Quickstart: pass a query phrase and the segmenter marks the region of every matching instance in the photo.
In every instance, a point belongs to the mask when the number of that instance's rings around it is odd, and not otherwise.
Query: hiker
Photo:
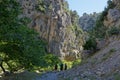
[[[63,63],[61,63],[60,66],[60,71],[64,70],[63,69]]]
[[[54,70],[57,70],[58,69],[58,65],[57,64],[54,66]]]
[[[67,64],[65,62],[64,69],[65,70],[67,70]]]

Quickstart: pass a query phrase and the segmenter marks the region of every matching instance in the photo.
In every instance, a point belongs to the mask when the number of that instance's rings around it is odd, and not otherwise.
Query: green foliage
[[[73,67],[79,65],[81,63],[81,59],[76,59],[78,60],[73,61],[72,66]]]
[[[90,32],[90,36],[91,35],[97,38],[104,38],[106,35],[107,28],[104,26],[103,22],[106,18],[107,19],[108,10],[114,8],[115,7],[114,3],[110,0],[108,0],[107,4],[108,2],[108,4],[107,8],[106,6],[104,10],[99,17],[96,22],[96,24],[92,31]]]
[[[8,66],[10,70],[21,68],[22,68],[26,69],[31,70],[35,67],[33,66],[39,67],[44,65],[46,66],[52,63],[48,62],[50,63],[46,63],[50,60],[48,59],[57,59],[54,57],[49,57],[51,58],[45,57],[45,56],[47,52],[45,51],[46,43],[44,41],[37,38],[38,34],[33,30],[29,28],[26,26],[29,21],[29,19],[27,18],[21,18],[23,19],[18,18],[18,16],[21,12],[20,6],[19,5],[16,0],[1,0],[0,3],[0,16],[1,14],[0,23],[0,59],[2,59]],[[44,59],[47,58],[49,58],[46,60]],[[44,56],[45,58],[43,58]]]
[[[114,78],[115,80],[119,80],[120,78],[120,73],[116,72],[118,73],[114,73]]]
[[[68,70],[69,69],[73,67],[72,66],[73,62],[72,61],[62,60],[62,63],[65,64],[66,62],[67,65]]]
[[[107,8],[109,9],[113,9],[115,6],[115,5],[112,0],[108,0],[107,3],[108,4]]]
[[[79,16],[77,12],[75,11],[70,11],[71,19],[72,23],[74,26],[78,26],[79,20]]]
[[[20,21],[22,24],[26,25],[32,21],[28,18],[26,17],[23,18],[21,18]]]
[[[96,38],[104,38],[106,35],[107,27],[104,26],[102,22],[98,21],[96,23],[96,27],[93,28],[89,33],[90,35],[95,37]]]
[[[45,6],[44,0],[38,0],[38,3],[36,7],[37,10],[43,12],[41,13],[45,13],[46,9],[46,4]]]
[[[79,23],[79,16],[77,12],[75,11],[70,11],[71,18],[72,26],[71,26],[73,31],[75,31],[76,36],[81,36],[83,34],[83,30],[80,28]]]
[[[96,21],[95,27],[89,32],[90,35],[95,37],[98,38],[104,38],[105,37],[107,28],[105,27],[103,23],[104,19],[106,19],[107,14],[108,10],[106,10],[106,7],[105,9],[101,14]]]
[[[111,0],[108,0],[107,3],[107,7],[105,7],[103,12],[102,12],[100,17],[100,21],[104,21],[102,20],[106,19],[107,13],[108,15],[108,10],[111,9],[112,9],[116,6],[115,5]]]
[[[48,3],[43,0],[38,0],[37,7],[36,5],[36,10],[37,10],[43,13],[46,13],[48,10],[51,11],[53,10],[53,6],[50,0],[50,3]]]
[[[48,8],[50,10],[52,10],[53,7],[51,3]]]
[[[62,63],[61,62],[61,61],[58,57],[54,55],[49,53],[50,54],[45,55],[43,58],[44,62],[43,60],[43,65],[40,67],[48,67],[48,66],[52,67],[56,64]]]
[[[110,49],[109,53],[110,51],[110,53],[115,52],[117,51],[113,48],[114,49]]]
[[[111,27],[108,31],[109,36],[116,35],[118,35],[120,32],[120,28],[116,27]]]
[[[25,71],[20,73],[9,75],[11,76],[6,76],[0,77],[0,80],[35,80],[37,76],[38,78],[40,75],[36,73],[32,72]]]
[[[64,1],[62,6],[65,12],[70,12],[69,7],[69,5],[67,1]]]
[[[83,47],[84,47],[85,50],[96,50],[97,44],[95,38],[90,37],[86,42]]]
[[[69,61],[63,60],[62,61],[63,64],[67,64],[67,68],[69,69],[78,65],[81,63],[81,59],[77,59],[73,61]]]

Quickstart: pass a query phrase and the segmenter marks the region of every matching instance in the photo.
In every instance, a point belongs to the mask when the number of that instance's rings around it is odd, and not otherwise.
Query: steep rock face
[[[113,0],[113,2],[115,5],[116,6],[112,9],[109,9],[108,11],[107,18],[108,19],[104,20],[104,25],[108,27],[109,26],[116,26],[116,27],[120,26],[120,1],[118,0]]]
[[[83,16],[80,17],[79,22],[79,23],[81,27],[84,31],[88,31],[94,27],[95,25],[95,23],[99,15],[98,13],[89,14],[85,13],[84,12]]]
[[[120,0],[113,0],[114,4],[115,4],[117,9],[120,9]]]
[[[107,26],[118,26],[116,27],[120,26],[120,11],[117,9],[111,9],[108,11],[107,20],[104,20],[104,25]]]
[[[35,29],[36,30],[40,33],[39,36],[41,38],[47,41],[48,43],[48,51],[51,53],[53,53],[62,58],[65,58],[65,56],[72,57],[70,58],[75,58],[79,57],[80,51],[82,50],[83,38],[82,32],[81,31],[80,35],[73,29],[71,21],[71,17],[69,13],[66,11],[65,6],[66,1],[62,0],[18,0],[22,6],[23,14],[19,16],[22,17],[29,17],[31,21],[31,22],[28,26]]]

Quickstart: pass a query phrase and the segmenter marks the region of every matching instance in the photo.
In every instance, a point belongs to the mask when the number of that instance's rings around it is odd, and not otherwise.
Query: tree
[[[28,19],[26,18],[18,18],[21,12],[21,9],[19,3],[15,0],[1,0],[0,3],[0,16],[1,14],[0,21],[0,62],[1,62],[0,66],[3,70],[5,72],[4,66],[1,64],[4,62],[6,63],[11,71],[16,70],[18,70],[20,68],[29,69],[29,70],[35,66],[40,66],[44,65],[41,63],[46,60],[44,58],[47,52],[46,53],[45,47],[46,43],[44,41],[37,38],[38,34],[33,30],[27,27],[26,26],[28,22]]]
[[[86,43],[84,45],[84,49],[89,50],[94,50],[95,51],[97,47],[97,44],[95,38],[91,37],[86,41]]]
[[[103,10],[101,14],[99,17],[96,21],[96,25],[95,26],[90,33],[90,35],[95,36],[97,38],[105,38],[107,30],[108,30],[106,26],[105,28],[103,21],[104,23],[104,20],[107,20],[107,17],[109,9],[113,9],[115,7],[115,3],[114,5],[113,1],[109,0],[107,2],[107,7],[104,8],[104,12]]]
[[[116,6],[115,5],[112,0],[108,0],[107,3],[108,6],[107,7],[108,9],[112,9]]]

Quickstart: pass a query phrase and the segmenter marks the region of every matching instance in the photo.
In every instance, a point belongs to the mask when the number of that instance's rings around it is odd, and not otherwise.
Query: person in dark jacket
[[[58,65],[56,64],[55,63],[54,70],[58,70]]]
[[[61,63],[60,66],[60,71],[64,70],[63,69],[63,63]]]
[[[67,70],[67,64],[65,62],[64,70]]]

